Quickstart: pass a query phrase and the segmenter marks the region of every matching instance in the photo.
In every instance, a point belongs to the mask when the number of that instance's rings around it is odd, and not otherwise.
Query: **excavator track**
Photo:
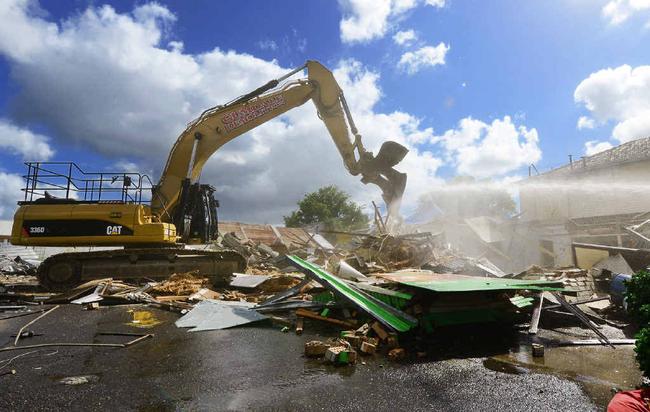
[[[227,249],[215,250],[197,250],[178,248],[133,248],[102,251],[62,253],[49,257],[39,266],[38,275],[40,283],[50,290],[57,291],[66,290],[93,279],[108,278],[130,280],[150,279],[155,280],[162,280],[175,273],[182,273],[197,270],[201,276],[208,277],[215,286],[223,286],[229,283],[234,272],[244,272],[247,265],[246,259],[236,251]]]

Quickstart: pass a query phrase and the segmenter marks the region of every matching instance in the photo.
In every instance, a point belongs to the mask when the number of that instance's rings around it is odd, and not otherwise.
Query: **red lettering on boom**
[[[264,115],[281,106],[284,105],[284,98],[281,94],[262,101],[252,103],[230,113],[225,114],[221,119],[226,131],[231,131],[259,117]]]

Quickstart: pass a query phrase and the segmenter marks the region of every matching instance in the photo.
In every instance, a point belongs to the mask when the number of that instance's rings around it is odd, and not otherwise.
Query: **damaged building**
[[[408,225],[407,231],[424,231],[439,234],[445,243],[465,255],[490,266],[496,266],[496,270],[490,270],[486,276],[502,276],[508,273],[518,273],[534,265],[549,268],[571,267],[577,264],[572,247],[574,243],[636,249],[650,247],[650,235],[643,232],[650,229],[650,193],[647,189],[647,183],[650,179],[650,137],[626,143],[603,152],[573,160],[567,164],[543,173],[533,174],[517,184],[519,196],[519,208],[514,207],[510,215],[495,213],[486,200],[486,192],[492,191],[491,200],[506,193],[505,189],[487,187],[480,182],[474,182],[459,189],[452,184],[446,188],[449,192],[434,192],[425,210],[425,223]],[[597,253],[582,267],[587,268],[608,255],[604,251]]]
[[[520,183],[520,209],[519,225],[525,228],[530,239],[526,261],[548,267],[565,267],[574,265],[572,243],[581,243],[630,248],[643,248],[648,246],[643,238],[634,233],[634,227],[642,229],[641,225],[650,218],[650,193],[647,189],[647,183],[650,179],[650,137],[629,142],[594,155],[571,161],[565,165],[541,174],[531,176]]]

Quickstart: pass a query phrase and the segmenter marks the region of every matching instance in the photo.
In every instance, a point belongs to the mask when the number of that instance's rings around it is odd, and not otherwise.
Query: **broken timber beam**
[[[596,328],[582,310],[568,303],[565,299],[560,293],[556,292],[551,292],[561,305],[575,316],[585,325],[595,333],[600,341],[604,344],[606,344],[613,348],[615,346],[611,344],[609,340],[601,331]]]
[[[318,314],[314,312],[304,309],[296,309],[296,315],[300,317],[304,317],[327,322],[337,325],[342,326],[349,328],[353,328],[357,326],[355,323],[344,321],[337,319],[325,317]]]

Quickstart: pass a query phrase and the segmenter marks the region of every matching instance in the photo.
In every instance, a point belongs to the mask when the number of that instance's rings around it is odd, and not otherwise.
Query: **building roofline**
[[[571,174],[575,174],[587,172],[613,166],[648,160],[650,160],[650,137],[646,137],[627,142],[617,146],[590,156],[584,156],[580,159],[564,165],[536,175],[530,176],[522,181],[558,177],[564,177]]]

